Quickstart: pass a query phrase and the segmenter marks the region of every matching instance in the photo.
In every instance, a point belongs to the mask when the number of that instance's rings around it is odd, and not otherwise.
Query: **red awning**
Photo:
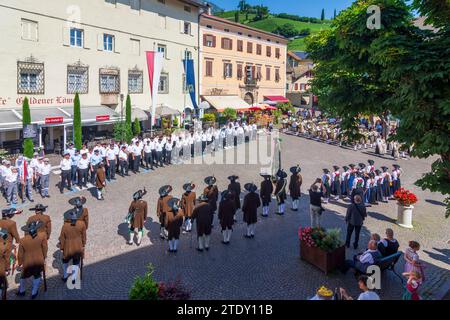
[[[291,102],[288,99],[283,96],[264,96],[265,100],[276,102],[283,103]]]

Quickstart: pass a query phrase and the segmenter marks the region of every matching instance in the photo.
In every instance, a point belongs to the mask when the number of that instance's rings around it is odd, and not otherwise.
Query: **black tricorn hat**
[[[347,166],[343,166],[343,170],[346,171],[350,168]]]
[[[336,171],[340,169],[340,167],[335,165],[334,167],[333,165],[333,169]]]
[[[208,202],[209,200],[208,196],[205,194],[201,194],[198,199],[198,201],[203,202]]]
[[[3,209],[2,212],[2,216],[3,218],[7,217],[8,218],[12,218],[16,213],[17,212],[15,208],[6,208],[8,209]]]
[[[381,170],[383,170],[383,172],[389,171],[388,170],[389,168],[385,166],[383,166],[382,165]]]
[[[69,200],[69,204],[70,204],[77,207],[84,205],[86,202],[86,198],[84,197],[77,197],[73,198]]]
[[[376,169],[375,172],[378,176],[379,175],[381,174],[381,171],[378,169]]]
[[[297,174],[301,172],[301,169],[299,165],[295,166],[290,168],[290,172],[293,174]]]
[[[369,158],[368,162],[370,165],[374,165],[375,161],[370,159]]]
[[[33,235],[34,234],[43,226],[43,222],[41,221],[34,221],[22,227],[21,230],[25,232]]]
[[[143,196],[147,194],[147,192],[145,188],[143,189],[145,190],[139,190],[133,194],[133,198],[134,200],[138,200],[142,199]]]
[[[349,167],[353,169],[353,168],[357,166],[354,164],[349,164]]]
[[[187,183],[183,185],[183,189],[187,192],[191,192],[195,187],[195,183],[194,185],[192,182],[188,182],[190,183]]]
[[[287,176],[286,172],[282,169],[279,169],[276,175],[278,177],[282,179],[286,178]]]
[[[325,169],[327,168],[323,169],[323,171],[326,175],[327,174],[330,172],[329,169]]]
[[[81,217],[82,212],[74,209],[70,209],[66,211],[63,216],[64,217],[64,221],[68,221],[77,220]]]
[[[363,163],[360,163],[358,164],[359,168],[363,169],[367,166]]]
[[[260,176],[267,180],[271,178],[271,175],[269,174],[264,173],[260,173]]]
[[[180,199],[176,198],[170,198],[172,199],[168,200],[167,204],[172,210],[174,207],[174,205],[178,205],[180,201]]]
[[[214,185],[216,183],[217,179],[213,176],[208,176],[210,177],[206,177],[204,180],[205,183],[209,186]]]
[[[239,179],[239,177],[235,175],[232,175],[228,177],[228,180],[232,181],[232,182]]]
[[[172,186],[168,185],[164,185],[166,186],[162,186],[159,190],[159,192],[158,190],[160,196],[163,197],[168,195],[173,190]]]
[[[400,168],[400,165],[396,164],[393,164],[392,166],[397,169],[398,168]]]
[[[258,189],[256,185],[253,183],[248,183],[244,185],[244,189],[248,191],[249,192],[254,192]]]
[[[28,209],[31,211],[38,211],[45,212],[48,207],[49,206],[45,206],[41,204],[38,204],[33,208]]]
[[[229,190],[224,190],[221,194],[221,199],[224,200],[229,200],[233,198],[233,193]]]

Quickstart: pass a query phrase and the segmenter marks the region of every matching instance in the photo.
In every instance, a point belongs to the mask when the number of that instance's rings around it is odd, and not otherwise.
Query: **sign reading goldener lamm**
[[[45,124],[59,124],[64,122],[64,117],[48,117],[50,118],[45,118]]]

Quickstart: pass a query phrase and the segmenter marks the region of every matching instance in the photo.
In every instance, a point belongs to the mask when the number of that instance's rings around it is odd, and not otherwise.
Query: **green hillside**
[[[270,15],[266,18],[262,20],[254,22],[253,19],[255,16],[255,14],[249,14],[247,19],[245,14],[240,13],[239,18],[239,22],[254,28],[269,32],[274,32],[277,28],[282,26],[286,24],[292,24],[297,31],[308,29],[310,30],[311,34],[330,28],[330,22],[328,21],[321,23],[315,23],[305,22],[281,18]],[[289,41],[288,50],[305,50],[305,38],[300,38]],[[226,11],[217,15],[223,18],[235,21],[236,10]]]

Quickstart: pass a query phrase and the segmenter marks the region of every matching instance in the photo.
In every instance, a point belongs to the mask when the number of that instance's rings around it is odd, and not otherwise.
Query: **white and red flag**
[[[158,90],[164,57],[163,53],[159,52],[151,51],[147,51],[146,54],[148,71],[149,77],[150,91],[152,99],[152,108],[151,113],[152,119],[151,119],[153,126],[156,121],[156,110],[158,94]]]

